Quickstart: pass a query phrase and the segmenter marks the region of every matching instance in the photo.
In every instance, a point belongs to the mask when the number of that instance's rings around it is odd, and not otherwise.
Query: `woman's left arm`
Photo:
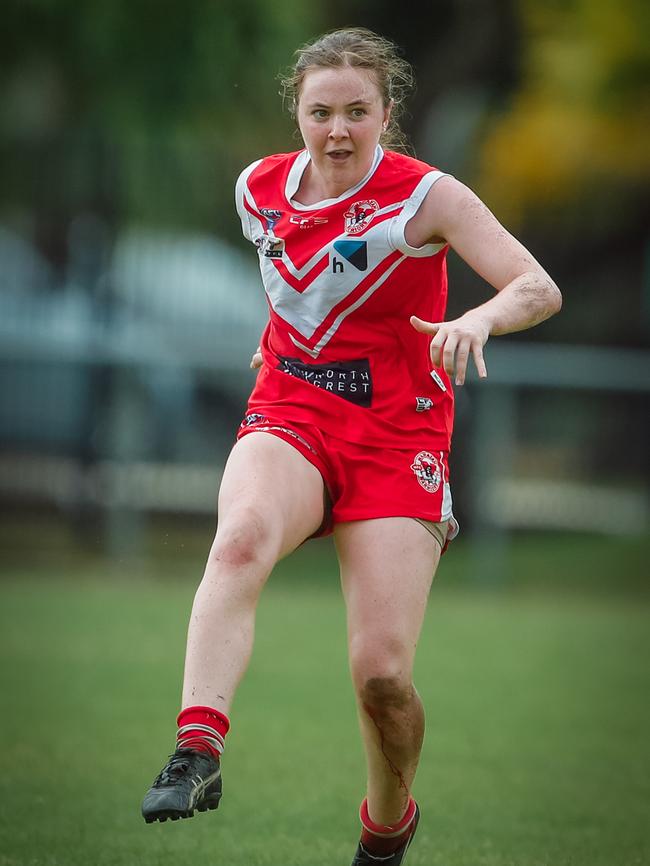
[[[448,322],[431,323],[412,317],[411,322],[416,330],[433,335],[431,356],[434,366],[443,366],[450,375],[455,374],[457,384],[462,385],[465,380],[468,360],[471,353],[480,377],[488,376],[482,350],[489,336],[510,333],[535,326],[560,310],[562,302],[560,291],[552,279],[524,246],[507,231],[474,193],[454,178],[444,177],[433,186],[418,212],[406,226],[406,241],[414,247],[435,240],[444,240],[482,277],[496,289],[497,294],[485,303]]]

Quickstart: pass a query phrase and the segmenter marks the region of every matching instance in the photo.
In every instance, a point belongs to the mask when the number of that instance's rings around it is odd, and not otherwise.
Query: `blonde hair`
[[[415,85],[411,65],[398,55],[397,47],[390,41],[364,28],[346,28],[330,32],[303,46],[295,52],[297,57],[295,64],[281,78],[282,94],[294,119],[305,74],[312,68],[339,68],[347,66],[372,70],[385,107],[391,106],[391,114],[387,128],[379,140],[386,149],[410,151],[410,146],[398,122],[408,95]]]

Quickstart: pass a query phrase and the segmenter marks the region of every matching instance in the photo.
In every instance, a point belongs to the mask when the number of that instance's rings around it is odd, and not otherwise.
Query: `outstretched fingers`
[[[430,357],[434,367],[443,367],[450,376],[455,376],[455,385],[463,385],[466,378],[470,355],[472,356],[480,378],[487,378],[487,370],[483,354],[483,347],[489,335],[489,328],[475,317],[440,323],[429,323],[413,315],[410,320],[413,327],[420,333],[425,333],[433,336],[430,345]]]
[[[483,353],[483,344],[480,339],[475,338],[472,345],[472,351],[476,368],[480,378],[487,378],[487,368]]]

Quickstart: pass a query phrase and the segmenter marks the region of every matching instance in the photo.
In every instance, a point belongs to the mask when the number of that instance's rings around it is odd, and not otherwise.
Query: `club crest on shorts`
[[[379,205],[376,200],[372,199],[353,203],[348,210],[344,213],[345,227],[346,234],[357,234],[363,231],[369,225],[375,214],[379,209]]]
[[[410,468],[415,474],[419,484],[429,493],[434,493],[439,489],[441,481],[442,475],[439,461],[431,452],[421,451],[415,457],[413,463]]]

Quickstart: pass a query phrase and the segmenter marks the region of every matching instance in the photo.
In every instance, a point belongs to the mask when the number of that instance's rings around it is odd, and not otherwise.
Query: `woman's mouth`
[[[338,150],[333,150],[326,153],[327,156],[334,161],[339,162],[345,161],[351,154],[350,150],[336,149]]]

